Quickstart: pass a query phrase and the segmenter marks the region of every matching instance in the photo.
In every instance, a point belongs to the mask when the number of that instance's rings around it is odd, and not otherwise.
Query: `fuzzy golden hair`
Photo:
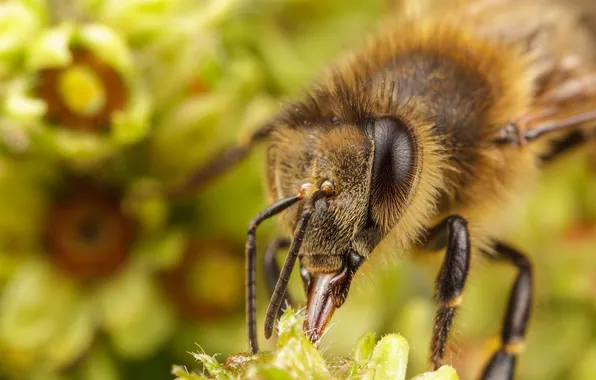
[[[520,46],[476,37],[474,23],[454,16],[443,15],[441,19],[430,17],[400,20],[383,26],[378,37],[367,42],[361,50],[342,59],[318,80],[303,101],[291,104],[279,119],[278,141],[288,149],[301,137],[295,135],[321,125],[333,125],[338,122],[353,126],[366,119],[390,116],[403,120],[416,144],[415,167],[408,179],[407,194],[398,191],[373,210],[375,221],[385,233],[393,229],[402,249],[406,249],[439,214],[458,211],[465,217],[479,216],[482,221],[488,209],[500,209],[519,187],[510,185],[516,178],[525,177],[533,172],[533,153],[492,147],[489,142],[504,124],[527,111],[532,103],[534,78],[529,60]],[[476,98],[477,102],[464,100],[458,105],[461,109],[447,110],[461,115],[454,122],[462,123],[461,128],[475,128],[473,145],[448,142],[455,138],[447,131],[437,131],[435,116],[446,109],[437,109],[437,98],[444,95]],[[420,84],[403,78],[410,78],[419,67],[386,69],[398,58],[402,67],[408,67],[410,58],[430,61],[440,67],[427,74],[437,76],[436,88],[431,88],[426,95],[411,88]],[[351,139],[349,134],[335,136],[336,143]],[[441,70],[440,65],[450,66],[447,70]],[[460,94],[439,94],[454,91]],[[469,157],[461,162],[459,157]]]

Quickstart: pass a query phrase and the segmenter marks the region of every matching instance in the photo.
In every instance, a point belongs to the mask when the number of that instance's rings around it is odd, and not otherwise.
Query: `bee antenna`
[[[286,292],[290,276],[299,253],[306,230],[311,217],[315,209],[314,205],[320,199],[328,196],[328,192],[324,190],[317,190],[307,200],[300,220],[295,230],[293,239],[287,256],[278,279],[266,313],[265,326],[265,336],[268,340],[272,335],[274,324]]]
[[[258,353],[258,348],[256,322],[256,230],[260,223],[269,218],[274,216],[287,209],[304,197],[304,192],[302,191],[296,195],[282,199],[272,204],[263,210],[250,222],[247,234],[246,248],[246,282],[245,286],[246,306],[249,346],[251,353]]]

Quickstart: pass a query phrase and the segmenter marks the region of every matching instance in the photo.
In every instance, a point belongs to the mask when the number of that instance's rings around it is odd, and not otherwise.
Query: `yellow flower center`
[[[204,257],[191,268],[189,275],[189,286],[191,294],[204,302],[211,303],[227,308],[232,307],[237,304],[238,300],[242,295],[243,285],[244,278],[238,275],[242,270],[242,262],[230,257],[214,256],[216,257]]]
[[[84,116],[93,116],[103,109],[107,101],[106,90],[100,77],[90,68],[84,65],[75,65],[63,71],[58,80],[58,91],[63,102],[72,112]]]

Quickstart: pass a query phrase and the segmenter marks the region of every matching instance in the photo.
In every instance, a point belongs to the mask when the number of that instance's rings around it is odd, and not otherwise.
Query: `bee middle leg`
[[[508,261],[518,267],[518,275],[510,294],[508,307],[506,312],[502,329],[502,338],[501,348],[495,352],[483,371],[481,380],[508,380],[513,378],[516,359],[523,348],[526,330],[531,311],[533,290],[533,275],[531,263],[525,256],[516,250],[501,243],[496,243],[494,249],[498,256],[488,255],[492,258]]]
[[[276,259],[276,255],[279,250],[289,248],[291,241],[291,239],[283,237],[279,237],[272,240],[269,244],[263,259],[263,266],[269,298],[273,295],[277,281],[281,272],[279,265]],[[286,307],[294,304],[290,295],[289,292],[286,292],[278,317],[285,311]]]
[[[446,247],[446,254],[436,281],[436,298],[440,307],[435,315],[431,344],[431,361],[435,369],[440,368],[453,319],[462,299],[462,295],[470,265],[470,242],[467,221],[458,215],[452,215],[445,219],[430,231],[428,243],[438,247],[444,240]]]

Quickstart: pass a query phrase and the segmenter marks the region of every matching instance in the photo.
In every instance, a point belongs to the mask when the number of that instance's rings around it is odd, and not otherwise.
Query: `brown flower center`
[[[46,120],[69,129],[83,131],[96,131],[108,129],[113,111],[124,109],[129,95],[125,84],[120,74],[89,51],[81,48],[71,49],[73,59],[69,66],[62,68],[48,68],[40,71],[38,84],[35,89],[36,95],[45,101],[47,105]]]
[[[190,242],[181,262],[176,268],[166,273],[163,277],[163,284],[175,306],[183,317],[193,320],[213,319],[240,309],[242,304],[244,287],[243,262],[241,254],[241,249],[223,240],[210,239]]]
[[[134,225],[132,221],[122,214],[118,197],[112,193],[94,188],[80,189],[75,193],[58,200],[51,207],[46,228],[46,239],[49,253],[56,265],[67,272],[75,276],[85,278],[95,278],[107,276],[118,270],[126,260],[134,240]]]

